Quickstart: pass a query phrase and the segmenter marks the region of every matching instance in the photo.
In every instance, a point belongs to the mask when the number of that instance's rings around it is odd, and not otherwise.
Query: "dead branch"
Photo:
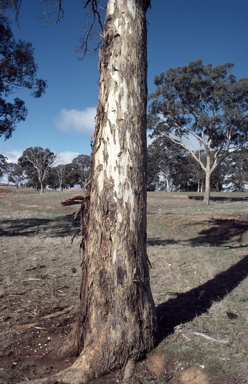
[[[197,332],[193,332],[192,330],[192,334],[199,336],[200,336],[207,339],[208,340],[223,344],[229,344],[230,342],[229,340],[217,339],[211,337],[203,333]]]
[[[84,203],[85,199],[89,196],[89,193],[87,191],[83,190],[83,194],[79,196],[76,196],[72,198],[61,202],[62,205],[64,206],[68,206],[73,205],[80,204]]]
[[[42,320],[50,319],[53,318],[61,316],[70,312],[74,307],[75,306],[71,306],[59,311],[58,311],[48,315],[46,315],[40,318]],[[19,332],[24,331],[31,328],[35,327],[40,323],[36,322],[35,323],[25,324],[18,326],[15,329],[16,332]]]

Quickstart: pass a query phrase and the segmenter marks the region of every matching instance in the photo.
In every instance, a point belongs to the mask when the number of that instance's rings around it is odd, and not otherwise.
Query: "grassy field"
[[[138,364],[133,383],[179,384],[183,383],[216,384],[248,384],[248,237],[248,194],[214,194],[208,207],[203,205],[201,196],[197,194],[181,194],[148,193],[148,253],[152,266],[150,273],[153,294],[157,309],[159,324],[158,344],[147,360]],[[32,190],[1,186],[0,191],[0,247],[1,251],[0,272],[0,384],[17,383],[22,379],[47,376],[70,364],[73,359],[69,358],[64,361],[57,361],[51,353],[53,345],[66,336],[75,322],[79,303],[80,271],[81,256],[79,250],[79,237],[71,245],[71,239],[79,223],[72,223],[73,207],[62,207],[60,202],[81,191],[70,191],[60,192],[48,191],[41,195]],[[115,373],[95,383],[117,383],[120,375]],[[190,379],[190,372],[187,368],[200,372],[197,379]]]

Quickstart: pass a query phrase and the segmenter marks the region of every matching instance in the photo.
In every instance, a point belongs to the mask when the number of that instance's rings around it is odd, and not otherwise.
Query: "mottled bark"
[[[99,99],[93,151],[93,165],[87,234],[84,240],[84,267],[81,293],[83,341],[85,351],[94,350],[94,364],[101,367],[96,375],[125,365],[129,359],[136,360],[153,348],[156,323],[150,285],[146,249],[146,103],[147,96],[146,75],[147,66],[146,47],[146,30],[145,5],[142,0],[118,0],[109,2],[100,61]]]

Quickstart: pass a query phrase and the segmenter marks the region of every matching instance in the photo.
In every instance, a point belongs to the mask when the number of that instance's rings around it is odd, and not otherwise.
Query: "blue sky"
[[[74,50],[79,46],[84,24],[84,14],[82,8],[83,0],[64,0],[65,17],[57,26],[51,26],[44,21],[48,9],[37,4],[37,0],[23,0],[23,4],[20,12],[19,25],[13,24],[13,30],[16,37],[32,42],[35,52],[35,59],[39,67],[38,76],[48,81],[48,87],[44,96],[39,99],[32,99],[27,91],[18,92],[18,96],[25,100],[28,111],[28,116],[26,120],[18,125],[12,137],[6,141],[1,136],[0,141],[0,153],[8,157],[9,161],[16,161],[25,149],[29,147],[39,146],[47,148],[60,155],[61,162],[69,162],[79,154],[90,154],[90,140],[94,127],[94,118],[98,95],[98,55],[88,56],[82,61],[78,60],[78,56]],[[154,91],[153,78],[170,68],[185,65],[194,60],[202,59],[205,65],[211,63],[215,65],[231,62],[235,64],[233,71],[237,78],[248,77],[248,24],[247,20],[248,10],[248,0],[152,0],[152,8],[147,12],[148,26],[148,92]]]

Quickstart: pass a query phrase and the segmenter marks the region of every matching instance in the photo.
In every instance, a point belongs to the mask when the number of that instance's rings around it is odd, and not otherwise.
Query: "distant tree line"
[[[23,185],[27,187],[31,187],[43,193],[44,189],[48,187],[49,189],[60,190],[71,188],[78,184],[82,188],[89,176],[91,167],[91,157],[87,155],[80,155],[73,159],[71,163],[55,165],[59,160],[59,158],[56,154],[48,149],[44,149],[40,147],[31,147],[26,149],[16,163],[8,163],[7,158],[0,154],[0,176],[6,175],[9,183],[14,183],[17,187]]]
[[[163,137],[154,140],[148,147],[147,166],[148,170],[147,175],[147,188],[150,192],[156,190],[169,192],[174,191],[186,191],[205,192],[205,174],[201,167],[187,150],[179,146],[167,138]],[[210,190],[214,192],[228,191],[233,192],[245,192],[248,188],[248,149],[241,148],[233,152],[221,162],[221,164],[212,172],[210,183]],[[207,160],[204,150],[194,151],[195,156],[199,158],[204,165]],[[214,153],[211,153],[211,158],[214,157]]]
[[[45,188],[56,190],[68,189],[78,185],[82,188],[89,177],[91,168],[91,157],[87,155],[80,155],[73,159],[71,163],[55,165],[60,160],[56,154],[48,149],[44,149],[40,147],[31,147],[26,149],[16,163],[8,163],[6,157],[0,154],[0,177],[6,175],[8,182],[20,186],[32,187],[42,193]],[[172,141],[165,137],[155,139],[148,147],[147,154],[147,191],[186,191],[205,192],[205,174],[201,167],[187,150],[179,146]],[[219,192],[223,191],[240,192],[245,192],[248,188],[248,149],[241,148],[231,153],[212,174],[210,186],[211,191]],[[200,158],[203,165],[207,160],[204,150],[199,150],[194,152],[196,157]]]

